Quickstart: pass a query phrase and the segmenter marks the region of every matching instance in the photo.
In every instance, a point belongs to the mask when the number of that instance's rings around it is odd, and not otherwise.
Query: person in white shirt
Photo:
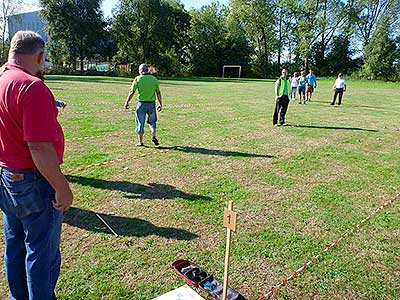
[[[337,95],[339,95],[338,105],[341,105],[343,94],[344,91],[346,91],[346,82],[342,73],[340,73],[337,78],[333,87],[334,92],[335,91],[332,103],[331,104],[331,105],[335,105]]]
[[[291,100],[295,100],[296,98],[296,93],[298,85],[299,79],[297,75],[297,72],[294,72],[293,76],[290,81],[291,83],[291,89],[290,96]]]

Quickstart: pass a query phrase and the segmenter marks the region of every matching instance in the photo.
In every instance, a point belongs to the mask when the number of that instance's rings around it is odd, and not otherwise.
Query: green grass
[[[225,248],[225,231],[222,225],[222,214],[226,202],[231,199],[238,214],[238,228],[234,235],[231,262],[231,285],[250,299],[257,299],[275,284],[297,269],[342,234],[358,223],[400,190],[400,122],[400,84],[350,81],[341,107],[330,107],[332,81],[321,80],[311,103],[302,106],[291,100],[287,116],[288,127],[273,127],[271,118],[274,106],[273,80],[162,79],[160,84],[165,104],[164,110],[159,115],[159,134],[161,149],[153,147],[146,127],[145,148],[135,148],[134,114],[121,109],[132,81],[125,78],[52,76],[46,80],[56,97],[67,102],[69,106],[58,116],[66,135],[65,169],[75,195],[74,208],[67,213],[63,227],[62,247],[63,263],[57,290],[58,300],[132,299],[139,300],[151,299],[185,283],[172,272],[171,264],[177,259],[186,258],[194,261],[222,279]],[[400,229],[399,201],[394,203],[365,224],[360,231],[346,239],[278,293],[278,299],[400,299]],[[0,271],[0,299],[6,299],[7,289],[4,271]],[[99,212],[120,236],[115,238],[94,214]],[[102,162],[107,163],[78,171],[76,168]]]

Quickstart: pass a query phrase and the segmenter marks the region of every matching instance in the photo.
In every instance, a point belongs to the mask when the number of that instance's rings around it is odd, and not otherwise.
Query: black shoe
[[[154,136],[152,137],[152,141],[157,147],[159,144],[159,143],[158,139]]]
[[[329,104],[332,105],[334,105],[334,103]]]

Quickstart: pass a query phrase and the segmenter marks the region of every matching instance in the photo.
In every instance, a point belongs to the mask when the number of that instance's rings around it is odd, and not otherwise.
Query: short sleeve
[[[156,91],[159,90],[159,82],[156,78],[155,81]]]
[[[136,91],[138,87],[138,83],[137,76],[132,83],[131,88],[130,90],[134,92],[135,91]]]
[[[30,85],[22,99],[22,123],[24,140],[28,142],[51,142],[57,140],[57,110],[55,106],[55,101],[53,95],[43,82],[37,81]]]

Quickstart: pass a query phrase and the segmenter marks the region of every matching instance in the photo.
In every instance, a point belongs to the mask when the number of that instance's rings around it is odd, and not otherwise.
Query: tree
[[[245,77],[251,75],[251,71],[249,66],[251,61],[251,56],[254,52],[244,31],[242,27],[236,22],[227,22],[227,34],[225,40],[225,45],[223,53],[223,64],[241,65],[242,69],[242,77]],[[229,19],[226,20],[229,21]]]
[[[99,41],[103,39],[105,34],[105,29],[106,24],[103,20],[103,16],[100,7],[101,0],[39,0],[43,8],[42,15],[48,24],[50,57],[58,57],[60,53],[54,53],[54,51],[62,51],[64,56],[68,60],[75,62],[78,57],[80,61],[80,69],[82,73],[84,69],[84,60],[92,58],[98,51]]]
[[[293,47],[296,41],[292,38],[293,36],[293,29],[296,24],[296,0],[274,0],[274,6],[276,7],[275,12],[275,21],[274,28],[276,39],[275,46],[277,53],[277,63],[280,69],[281,68],[282,62],[282,56],[285,51],[289,53],[289,57],[291,58]]]
[[[353,53],[350,48],[350,42],[349,37],[345,34],[344,34],[334,37],[331,50],[326,57],[326,61],[329,69],[328,73],[329,75],[341,73],[347,73],[350,69],[354,67],[351,57]]]
[[[316,65],[316,68],[325,73],[328,71],[326,67],[326,56],[329,49],[329,45],[337,32],[343,31],[349,24],[349,18],[354,8],[354,0],[321,0],[317,1],[307,0],[297,2],[298,6],[297,11],[298,17],[295,35],[298,41],[297,53],[304,61],[304,67],[307,68],[310,62]]]
[[[381,17],[384,16],[387,20],[388,25],[390,26],[399,21],[400,3],[398,0],[358,0],[357,4],[359,8],[356,20],[357,30],[358,35],[362,38],[365,47],[369,42]]]
[[[7,38],[6,34],[7,30],[7,21],[8,21],[7,17],[16,13],[22,3],[22,0],[0,0],[1,9],[0,13],[1,45],[1,55],[0,59],[3,64],[6,60],[6,44]]]
[[[394,77],[395,67],[394,63],[396,58],[396,44],[394,40],[389,37],[390,28],[388,19],[383,15],[378,23],[377,27],[365,49],[365,63],[363,68],[364,74],[372,79],[388,79]]]
[[[197,10],[191,11],[191,17],[190,42],[189,47],[190,51],[193,74],[203,76],[219,76],[222,70],[224,50],[226,46],[226,38],[228,33],[226,25],[227,8],[214,3],[210,5],[204,6]]]
[[[263,77],[268,77],[270,64],[275,42],[274,29],[274,20],[275,18],[273,13],[274,9],[272,2],[264,0],[231,0],[231,10],[229,18],[235,20],[240,23],[247,37],[250,42],[250,46],[254,49],[255,56],[253,62],[256,67],[256,72]]]
[[[396,38],[395,43],[396,41],[395,63],[396,75],[397,79],[400,79],[400,36],[399,34]]]
[[[141,0],[122,0],[119,6],[113,21],[112,32],[118,48],[117,60],[122,63],[130,63],[139,64],[143,62],[157,65],[160,70],[165,73],[176,72],[186,63],[186,46],[188,38],[188,31],[190,24],[190,15],[185,11],[183,6],[179,1]]]

